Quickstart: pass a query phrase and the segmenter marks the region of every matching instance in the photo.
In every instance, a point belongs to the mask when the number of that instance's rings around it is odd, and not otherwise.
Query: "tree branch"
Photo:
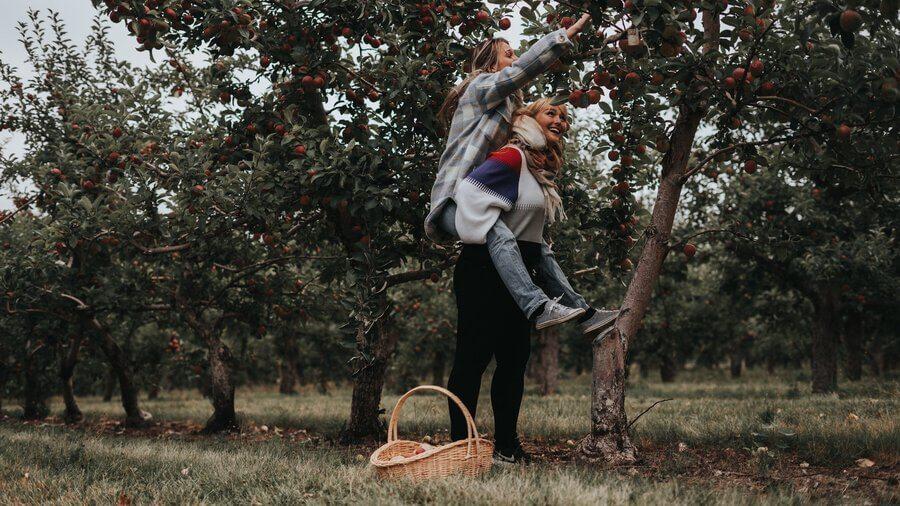
[[[659,404],[665,402],[675,400],[671,398],[667,398],[669,399],[665,399],[657,401],[652,404],[642,412],[636,417],[627,425],[626,430],[630,429],[641,417],[652,409]]]
[[[31,203],[35,201],[38,195],[34,195],[26,200],[23,204],[18,207],[13,211],[7,214],[4,214],[0,220],[0,225],[11,219],[14,216],[24,209],[28,207]]]
[[[147,248],[138,244],[135,240],[130,240],[131,244],[141,251],[143,254],[147,255],[171,253],[188,249],[191,245],[189,243],[185,243],[177,245],[172,245],[163,247],[151,248]]]

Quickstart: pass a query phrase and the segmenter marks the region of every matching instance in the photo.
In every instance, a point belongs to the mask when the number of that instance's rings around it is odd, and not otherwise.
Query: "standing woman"
[[[517,423],[524,390],[524,375],[530,352],[531,324],[522,312],[501,278],[484,242],[484,237],[495,223],[501,222],[512,232],[531,281],[542,284],[548,272],[541,266],[544,225],[563,215],[562,204],[555,181],[562,164],[561,136],[569,129],[565,108],[551,105],[550,99],[543,99],[515,112],[511,141],[469,173],[460,184],[456,194],[460,211],[457,218],[464,244],[454,272],[454,290],[458,311],[457,338],[455,357],[447,388],[459,397],[474,417],[483,373],[491,359],[497,359],[491,386],[491,396],[495,425],[495,462],[514,463],[529,460],[518,439]],[[466,424],[461,411],[450,403],[451,437],[455,440],[466,438]]]

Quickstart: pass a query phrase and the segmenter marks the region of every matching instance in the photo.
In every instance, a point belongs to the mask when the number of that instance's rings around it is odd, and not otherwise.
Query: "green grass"
[[[335,448],[311,450],[279,440],[248,444],[235,440],[175,441],[85,436],[60,429],[0,426],[0,477],[0,494],[21,503],[111,503],[122,493],[143,503],[229,503],[252,504],[295,503],[299,501],[380,504],[417,503],[479,504],[484,503],[515,504],[524,498],[534,504],[663,503],[694,504],[714,503],[745,504],[758,501],[775,504],[803,503],[802,496],[780,489],[764,495],[750,494],[736,487],[716,488],[681,485],[678,480],[653,481],[575,467],[536,467],[499,470],[482,479],[446,479],[424,484],[382,483],[350,453]]]
[[[805,385],[759,375],[735,381],[709,373],[688,373],[673,385],[637,380],[630,384],[628,410],[632,416],[657,399],[674,398],[646,414],[635,426],[636,441],[648,462],[635,469],[597,470],[551,459],[525,468],[495,470],[481,479],[449,479],[418,485],[379,482],[359,459],[373,450],[373,445],[347,448],[328,442],[342,426],[349,408],[350,390],[341,387],[328,396],[309,391],[288,398],[266,389],[240,390],[236,398],[246,431],[238,437],[203,437],[187,434],[116,435],[114,431],[95,433],[101,423],[120,416],[120,406],[91,397],[79,400],[88,420],[85,429],[71,429],[52,424],[23,424],[12,418],[0,424],[0,503],[111,503],[122,493],[139,503],[391,503],[484,503],[595,504],[599,503],[684,504],[805,503],[815,499],[853,503],[862,496],[888,502],[897,500],[895,479],[900,445],[900,399],[897,382],[852,384],[833,396],[812,396]],[[519,429],[535,448],[565,449],[588,431],[589,379],[584,377],[564,381],[559,395],[541,397],[528,390]],[[401,438],[446,434],[446,402],[428,394],[407,403],[400,424]],[[201,424],[210,411],[209,403],[193,391],[166,392],[161,399],[142,403],[158,420]],[[875,461],[880,474],[867,480],[849,479],[842,470],[863,456]],[[804,460],[820,475],[833,475],[820,486],[788,478]],[[313,438],[300,440],[260,433],[260,426],[308,430]],[[480,431],[492,431],[489,396],[485,390],[477,419]],[[383,402],[389,413],[398,396],[388,394]],[[678,443],[685,443],[691,451],[677,452]],[[51,406],[57,414],[62,405],[55,399]],[[762,445],[770,450],[764,453],[754,451]]]

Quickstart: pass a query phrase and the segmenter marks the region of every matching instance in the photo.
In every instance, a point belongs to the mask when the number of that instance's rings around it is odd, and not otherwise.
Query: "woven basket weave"
[[[392,413],[388,428],[388,442],[376,450],[370,457],[370,463],[380,477],[389,479],[406,478],[421,480],[458,474],[469,476],[475,476],[490,470],[492,463],[493,443],[479,436],[471,415],[458,397],[446,389],[437,386],[423,385],[412,389],[399,399]],[[464,415],[467,423],[467,438],[428,450],[423,453],[390,461],[395,456],[411,455],[420,446],[419,442],[397,439],[397,424],[402,406],[412,394],[420,391],[433,391],[443,394],[455,402]]]

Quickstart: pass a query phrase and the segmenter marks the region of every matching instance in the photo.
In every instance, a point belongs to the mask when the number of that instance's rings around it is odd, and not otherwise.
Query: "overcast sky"
[[[3,14],[0,19],[0,57],[3,61],[23,69],[24,51],[18,40],[17,24],[27,19],[27,13],[30,8],[41,11],[46,15],[47,10],[51,9],[59,12],[67,27],[71,39],[79,46],[89,33],[92,20],[97,13],[89,0],[0,0],[3,5]],[[116,25],[109,34],[115,43],[119,56],[140,65],[150,63],[147,54],[136,51],[136,43],[130,38],[122,25]],[[0,148],[6,153],[21,153],[23,145],[21,137],[4,132],[0,137]],[[0,189],[0,210],[12,207],[10,200],[4,189]]]

